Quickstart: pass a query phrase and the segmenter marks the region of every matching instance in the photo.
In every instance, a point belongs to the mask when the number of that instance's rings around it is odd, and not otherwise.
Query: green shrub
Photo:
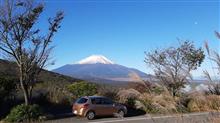
[[[188,108],[181,104],[178,104],[176,108],[177,108],[177,112],[182,113],[188,113],[189,112]]]
[[[15,92],[16,88],[16,84],[17,80],[15,78],[11,77],[4,76],[0,76],[0,101],[4,100],[10,97]]]
[[[189,112],[188,105],[191,99],[186,95],[184,95],[180,97],[177,101],[177,106],[176,104],[177,110],[180,114],[181,113],[188,113]]]
[[[41,104],[45,105],[43,104],[50,102],[48,103],[61,104],[67,105],[72,104],[72,95],[67,88],[67,86],[70,84],[63,83],[59,83],[55,81],[46,81],[48,82],[37,83],[33,91],[34,92],[36,92],[38,94],[37,101],[36,103],[41,105]]]
[[[135,103],[136,99],[134,98],[128,98],[126,102],[124,103],[126,104],[130,107],[135,107]]]
[[[97,86],[95,84],[84,82],[79,82],[72,84],[67,87],[70,92],[75,96],[73,97],[79,98],[77,97],[87,96],[91,96],[97,94]]]
[[[41,110],[39,106],[35,104],[33,105],[28,105],[23,104],[19,105],[13,108],[9,114],[6,118],[5,121],[8,122],[18,122],[29,121],[33,121],[40,120],[40,117],[42,114]]]
[[[154,86],[156,87],[151,88],[151,92],[152,92],[159,95],[160,94],[161,94],[165,91],[163,87],[159,86]]]

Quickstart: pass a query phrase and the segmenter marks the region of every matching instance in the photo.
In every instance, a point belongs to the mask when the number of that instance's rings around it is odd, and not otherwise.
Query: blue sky
[[[220,31],[220,4],[219,0],[180,0],[178,1],[170,0],[121,0],[55,0],[46,0],[44,2],[46,6],[44,13],[41,17],[40,26],[45,29],[45,25],[46,19],[50,16],[55,15],[56,11],[60,10],[64,11],[65,15],[61,28],[55,36],[54,41],[55,48],[52,55],[55,61],[55,65],[47,67],[50,70],[59,67],[65,64],[73,63],[78,61],[93,54],[100,54],[119,64],[138,69],[148,73],[153,71],[143,62],[144,58],[144,51],[151,51],[157,48],[165,48],[171,46],[175,46],[179,44],[177,38],[190,40],[194,41],[197,47],[202,46],[203,48],[204,40],[209,40],[210,47],[217,50],[220,50],[220,41],[217,40],[214,34],[215,29],[216,30]],[[197,71],[193,73],[196,77],[202,75],[202,69],[210,69],[210,65],[207,60],[202,65],[202,67]]]

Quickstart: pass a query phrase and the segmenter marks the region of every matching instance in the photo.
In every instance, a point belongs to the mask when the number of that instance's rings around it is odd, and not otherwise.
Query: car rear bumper
[[[85,114],[86,110],[82,108],[78,110],[74,110],[73,108],[72,113],[79,116],[85,116]]]

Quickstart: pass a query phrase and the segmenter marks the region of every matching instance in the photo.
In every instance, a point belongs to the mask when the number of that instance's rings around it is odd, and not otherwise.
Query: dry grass
[[[220,111],[220,96],[218,95],[207,95],[203,93],[193,92],[195,93],[187,94],[182,95],[184,96],[175,97],[171,96],[169,92],[167,91],[166,90],[159,94],[157,93],[150,93],[144,92],[146,93],[141,93],[138,91],[134,89],[127,89],[119,91],[118,95],[120,102],[126,102],[127,98],[132,98],[137,100],[135,106],[144,110],[148,113],[161,114],[171,114],[180,113],[195,112]]]
[[[159,94],[161,95],[150,94],[144,93],[146,94],[142,94],[140,98],[140,101],[145,105],[144,110],[148,113],[159,113],[166,114],[177,113],[177,103],[175,98],[168,94]]]
[[[209,95],[195,94],[197,95],[193,95],[189,98],[191,98],[187,106],[190,112],[194,112],[209,111],[219,111],[220,109],[220,96],[218,95]]]
[[[141,95],[141,93],[134,89],[122,89],[124,90],[120,90],[117,95],[119,99],[119,102],[124,103],[127,101],[129,100],[127,99],[138,99]]]

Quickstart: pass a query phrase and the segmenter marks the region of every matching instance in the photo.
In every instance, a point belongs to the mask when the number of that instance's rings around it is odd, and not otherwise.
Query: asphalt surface
[[[220,113],[216,112],[205,112],[201,113],[197,113],[183,114],[173,115],[157,116],[145,115],[132,117],[118,118],[111,117],[109,118],[104,118],[104,117],[93,120],[90,120],[90,121],[85,118],[78,117],[74,116],[72,117],[46,121],[46,123],[218,123],[218,122],[214,122],[214,118],[220,118]],[[220,123],[220,120],[219,122]]]

